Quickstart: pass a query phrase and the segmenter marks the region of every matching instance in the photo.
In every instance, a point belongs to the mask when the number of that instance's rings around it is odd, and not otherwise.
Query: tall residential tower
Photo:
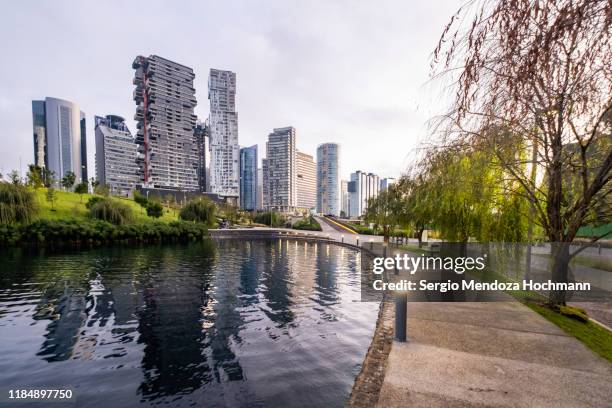
[[[330,214],[336,216],[340,215],[341,200],[340,169],[340,145],[333,143],[326,143],[318,146],[317,151],[317,212],[325,214]]]
[[[294,211],[297,205],[297,178],[296,155],[296,131],[294,127],[275,128],[269,135],[266,145],[266,158],[262,160],[263,184],[263,208],[270,210],[275,210],[283,212],[290,212]]]
[[[111,195],[129,196],[139,180],[138,173],[138,167],[136,162],[137,152],[137,146],[123,118],[115,115],[108,115],[104,117],[95,116],[95,163],[97,181],[102,184],[108,186]]]
[[[297,201],[296,205],[299,209],[306,210],[316,209],[317,188],[316,185],[316,177],[317,172],[315,163],[312,156],[302,152],[298,151],[296,153],[297,177]]]
[[[133,83],[137,86],[132,95],[137,106],[134,118],[137,122],[136,142],[138,146],[138,162],[143,186],[153,188],[193,191],[199,190],[197,169],[198,165],[197,145],[194,132],[196,121],[193,108],[197,105],[193,83],[195,75],[191,68],[155,55],[147,57],[138,56],[131,66],[136,70]]]
[[[222,197],[237,201],[239,194],[239,154],[240,148],[238,142],[238,115],[235,109],[236,83],[236,74],[230,71],[211,69],[208,84],[208,97],[210,101],[210,114],[209,118],[210,136],[210,192],[215,193]]]

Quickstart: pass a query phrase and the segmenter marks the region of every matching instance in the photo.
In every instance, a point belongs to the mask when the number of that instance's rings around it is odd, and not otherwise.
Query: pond
[[[108,248],[69,252],[51,252],[14,249],[0,253],[0,381],[3,387],[26,388],[72,388],[78,407],[170,406],[237,407],[340,407],[345,403],[371,340],[378,312],[378,303],[359,302],[361,254],[349,248],[331,244],[276,239],[272,240],[232,240],[185,245],[126,248]]]

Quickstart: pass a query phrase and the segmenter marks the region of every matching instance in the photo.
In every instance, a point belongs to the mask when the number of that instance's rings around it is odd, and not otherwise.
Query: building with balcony
[[[314,161],[313,156],[296,150],[296,158],[297,174],[296,178],[297,186],[297,208],[301,210],[314,210],[316,207],[317,190],[316,189],[316,165]]]
[[[330,214],[336,216],[340,215],[341,200],[340,187],[340,146],[335,143],[326,143],[318,146],[317,151],[317,212],[325,214]]]
[[[208,84],[208,96],[210,103],[209,125],[210,131],[210,191],[233,201],[237,201],[239,196],[239,153],[240,149],[238,141],[238,115],[235,108],[236,84],[236,73],[229,71],[211,69]]]
[[[155,55],[147,57],[138,56],[131,65],[135,71],[134,82],[135,88],[133,98],[137,106],[134,118],[137,122],[136,142],[138,146],[138,162],[140,181],[145,188],[178,190],[183,191],[196,191],[200,189],[198,174],[198,147],[194,130],[196,119],[194,108],[197,104],[193,83],[195,75],[191,68]]]
[[[266,158],[262,160],[263,186],[263,207],[267,210],[274,210],[287,213],[294,212],[297,206],[297,174],[296,131],[294,127],[275,128],[269,135],[266,145]]]
[[[368,200],[377,196],[380,188],[380,178],[376,174],[363,172],[359,170],[351,174],[351,179],[348,184],[349,204],[349,209],[348,218],[359,218],[363,216],[367,208]]]
[[[57,182],[70,171],[76,175],[76,182],[86,181],[88,176],[87,168],[86,123],[85,115],[76,103],[56,98],[46,97],[45,99],[32,101],[34,160],[35,165],[52,171]]]
[[[130,196],[139,181],[139,176],[137,162],[137,145],[123,118],[115,115],[108,115],[104,117],[95,116],[95,168],[97,181],[101,184],[108,186],[110,194],[120,196]]]

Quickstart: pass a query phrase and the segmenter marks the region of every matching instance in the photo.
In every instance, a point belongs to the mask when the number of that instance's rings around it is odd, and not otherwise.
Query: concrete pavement
[[[491,303],[408,303],[408,343],[393,343],[387,362],[387,367],[377,407],[461,407],[474,406],[519,407],[597,407],[612,406],[612,365],[589,350],[574,338],[567,335],[554,325],[518,302],[495,302]]]

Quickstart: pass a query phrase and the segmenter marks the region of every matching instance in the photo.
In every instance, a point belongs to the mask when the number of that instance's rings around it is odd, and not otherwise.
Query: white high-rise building
[[[293,212],[297,206],[297,185],[296,130],[292,127],[285,127],[283,128],[276,128],[268,137],[268,141],[266,144],[266,158],[262,160],[263,186],[263,208],[269,210],[274,210],[282,212]]]
[[[385,190],[390,186],[395,183],[395,179],[393,178],[388,177],[386,178],[381,178],[380,181],[380,191],[384,191]]]
[[[316,165],[312,156],[297,150],[297,208],[307,210],[315,209],[317,196],[316,191]]]
[[[95,116],[95,144],[96,148],[95,157],[96,178],[99,183],[108,186],[111,195],[129,196],[139,180],[139,175],[137,163],[137,145],[122,117],[114,115],[107,115],[106,118]]]
[[[229,71],[211,69],[208,83],[210,106],[209,126],[210,132],[210,192],[215,193],[222,197],[237,202],[239,195],[239,179],[240,172],[239,168],[240,150],[238,139],[238,115],[235,109],[236,83],[236,73]]]
[[[348,184],[349,182],[345,180],[341,180],[341,211],[344,215],[344,217],[348,217],[349,211],[349,201]]]
[[[359,218],[364,214],[367,208],[368,200],[377,196],[379,192],[380,184],[380,178],[375,174],[358,171],[351,174],[351,180],[348,184],[349,201],[350,203],[348,216],[351,218]]]
[[[330,214],[336,216],[340,215],[341,200],[340,185],[340,145],[333,143],[326,143],[318,146],[317,151],[317,212],[325,214]]]

